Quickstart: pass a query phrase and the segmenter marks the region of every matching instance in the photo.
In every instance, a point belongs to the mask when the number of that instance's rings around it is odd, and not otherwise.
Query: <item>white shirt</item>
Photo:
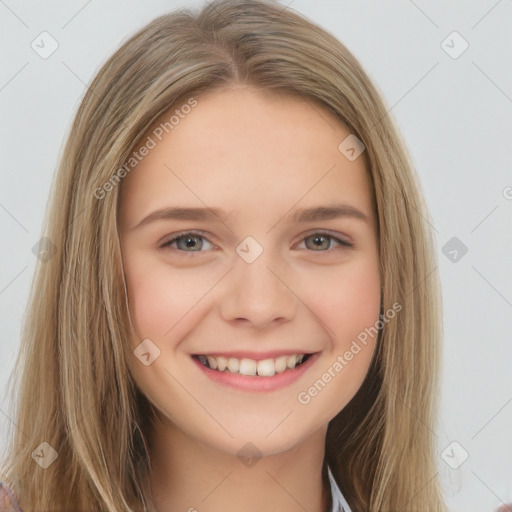
[[[332,503],[333,501],[331,512],[352,512],[342,493],[337,484],[333,476],[329,467],[328,468],[328,474],[331,487],[332,499]]]

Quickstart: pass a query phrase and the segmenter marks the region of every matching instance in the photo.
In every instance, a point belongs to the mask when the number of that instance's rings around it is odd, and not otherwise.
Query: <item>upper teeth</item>
[[[226,358],[221,356],[201,355],[197,357],[202,363],[210,368],[220,371],[227,371],[231,373],[237,373],[248,376],[272,376],[276,373],[280,373],[288,369],[293,369],[304,360],[305,354],[296,354],[287,356],[281,356],[274,359],[267,359],[258,361],[245,358],[240,359],[234,358]]]

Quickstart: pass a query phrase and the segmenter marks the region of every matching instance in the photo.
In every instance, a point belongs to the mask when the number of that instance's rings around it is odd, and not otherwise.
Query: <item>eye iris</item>
[[[327,249],[329,246],[329,237],[328,237],[321,235],[315,235],[310,237],[309,236],[308,240],[313,240],[314,242],[313,248]],[[317,245],[317,242],[320,242],[320,245]],[[323,247],[322,245],[322,241],[327,243],[323,243]]]
[[[178,247],[181,249],[185,249],[189,248],[197,250],[201,248],[201,244],[197,244],[197,242],[201,238],[197,236],[192,236],[188,235],[190,236],[184,236],[179,238],[178,241]],[[183,241],[186,243],[182,244],[179,243]]]

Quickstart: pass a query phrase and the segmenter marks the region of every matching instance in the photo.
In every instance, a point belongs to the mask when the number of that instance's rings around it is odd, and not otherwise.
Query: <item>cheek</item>
[[[201,299],[213,285],[215,281],[211,271],[197,268],[191,268],[187,270],[177,270],[159,261],[134,251],[123,261],[131,316],[138,338],[142,339],[147,338],[158,340],[164,339],[177,324],[193,311],[197,312],[201,310],[203,305]]]
[[[315,375],[312,375],[309,387],[303,389],[297,399],[311,418],[317,416],[325,421],[330,421],[353,397],[358,391],[366,376],[375,350],[378,333],[375,327],[379,319],[381,294],[379,270],[376,257],[364,259],[339,269],[334,278],[332,274],[325,280],[324,293],[317,293],[315,297],[311,297],[311,303],[316,305],[314,312],[322,322],[331,341],[330,347],[320,361]],[[317,284],[324,281],[319,279]]]
[[[148,263],[142,258],[134,255],[125,262],[125,273],[131,317],[137,334],[138,338],[161,339],[186,313],[190,306],[187,307],[196,295],[193,288],[184,276],[165,268],[155,262]]]
[[[350,346],[350,342],[360,334],[366,328],[374,325],[379,320],[381,294],[379,270],[376,258],[367,258],[341,268],[333,276],[332,272],[325,276],[324,286],[317,286],[315,296],[311,303],[319,305],[315,312],[323,321],[331,338],[335,341],[336,349],[341,349],[346,345]]]

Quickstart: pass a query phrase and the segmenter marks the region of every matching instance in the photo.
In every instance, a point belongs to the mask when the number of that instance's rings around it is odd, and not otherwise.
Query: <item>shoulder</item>
[[[20,508],[14,493],[12,489],[4,482],[0,481],[0,512],[22,512]]]

